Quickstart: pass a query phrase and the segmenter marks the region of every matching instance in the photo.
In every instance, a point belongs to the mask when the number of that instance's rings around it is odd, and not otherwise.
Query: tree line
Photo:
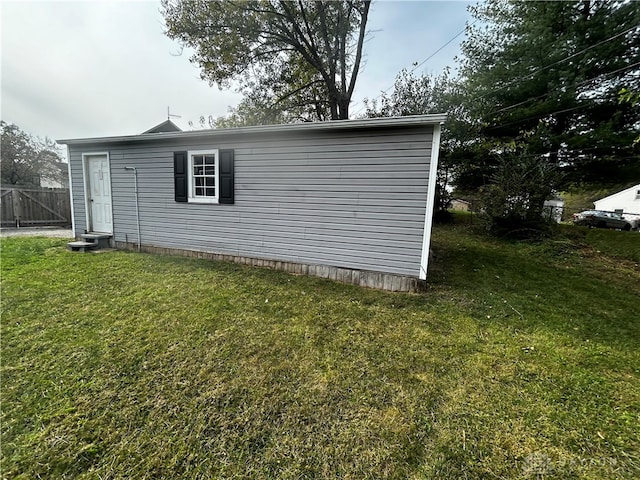
[[[455,75],[448,69],[436,76],[416,74],[415,69],[398,72],[392,91],[364,101],[363,117],[398,116],[447,112],[448,116],[443,132],[439,178],[439,207],[444,208],[451,187],[461,194],[488,196],[498,210],[517,196],[527,208],[514,214],[536,218],[540,198],[551,195],[552,190],[637,182],[640,178],[640,3],[627,1],[575,0],[562,2],[487,0],[470,8],[473,19],[467,26]],[[217,128],[350,118],[353,92],[361,70],[370,8],[369,0],[314,1],[258,0],[243,1],[163,0],[161,10],[166,22],[166,34],[194,52],[190,60],[200,69],[202,79],[220,88],[236,88],[244,94],[242,101],[225,116],[210,120],[210,126]],[[38,162],[48,159],[60,163],[53,146],[4,123],[2,127],[2,183],[29,182],[34,177],[24,160],[27,149]],[[530,185],[531,192],[522,192],[522,185]],[[423,48],[416,44],[416,54]]]
[[[448,70],[437,76],[418,75],[406,69],[398,74],[392,92],[365,101],[365,117],[396,116],[446,112],[450,115],[443,132],[440,175],[441,207],[446,204],[446,194],[452,185],[459,193],[485,193],[496,205],[514,203],[506,200],[518,197],[527,208],[505,213],[536,218],[542,206],[539,201],[556,189],[637,181],[640,177],[639,147],[640,113],[637,97],[640,87],[640,8],[638,2],[586,0],[560,2],[488,0],[469,8],[474,20],[467,28],[456,76]],[[162,0],[168,36],[196,50],[191,60],[200,67],[203,79],[223,88],[233,84],[246,96],[228,115],[214,120],[213,125],[219,127],[349,118],[349,106],[360,67],[370,3],[366,1],[289,1],[210,2],[198,0]],[[522,191],[527,184],[532,192]]]
[[[58,145],[52,140],[48,138],[43,139],[25,132],[17,125],[0,121],[0,184],[5,185],[15,185],[40,187],[44,181],[58,185],[66,185],[68,175],[67,164],[63,162]]]

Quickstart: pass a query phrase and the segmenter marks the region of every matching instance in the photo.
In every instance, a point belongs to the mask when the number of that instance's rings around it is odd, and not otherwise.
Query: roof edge
[[[153,133],[176,132],[181,132],[182,130],[175,123],[170,120],[172,119],[168,119],[143,132],[142,131],[142,135]],[[166,130],[167,127],[171,130]]]
[[[172,132],[149,133],[133,135],[55,140],[60,144],[75,145],[98,143],[111,143],[145,141],[164,139],[193,138],[215,136],[230,134],[240,134],[289,132],[323,130],[342,130],[366,128],[378,128],[398,126],[415,126],[440,124],[447,120],[447,114],[431,114],[427,115],[420,115],[396,117],[373,118],[350,120],[337,120],[322,122],[313,122],[290,124],[253,126],[233,128]]]
[[[636,184],[638,185],[633,185],[629,187],[612,194],[592,202],[595,207],[595,203],[610,199],[619,195],[635,189],[639,189],[640,188],[640,184]]]

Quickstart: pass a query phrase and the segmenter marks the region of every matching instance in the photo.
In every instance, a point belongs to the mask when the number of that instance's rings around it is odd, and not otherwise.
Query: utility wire
[[[640,28],[636,24],[634,26],[626,30],[615,35],[583,49],[582,50],[550,64],[539,68],[528,74],[523,77],[514,79],[502,86],[478,97],[478,100],[485,98],[491,94],[502,90],[514,84],[515,82],[529,79],[539,72],[550,68],[584,53],[591,49],[608,42],[628,33],[633,30]]]
[[[585,104],[579,106],[557,111],[541,113],[542,114],[502,124],[488,127],[491,129],[496,129],[524,122],[538,118],[538,119],[560,113],[567,113],[567,112],[589,107],[591,105]],[[598,77],[587,79],[571,86],[580,86],[582,85],[598,79],[603,76],[608,76],[626,70],[633,68],[640,65],[640,61],[611,72],[605,73]],[[496,111],[486,114],[485,117],[511,109],[533,100],[539,99],[556,91],[557,89],[541,95]],[[604,97],[592,97],[588,100],[607,100],[610,98]]]
[[[634,26],[626,30],[561,59],[543,67],[537,69],[523,77],[517,78],[498,88],[479,97],[479,100],[485,98],[491,94],[502,90],[514,84],[514,83],[532,78],[538,73],[576,57],[596,47],[604,44],[626,34],[640,27]],[[551,115],[562,113],[566,113],[584,108],[587,105],[581,105],[576,107],[546,113],[495,126],[489,127],[492,129],[500,128]],[[441,47],[408,72],[412,73],[417,69],[424,64],[467,30],[466,24],[465,27]],[[492,115],[496,113],[500,113],[543,97],[549,95],[552,91],[541,95],[487,114]],[[640,61],[636,63],[614,71],[603,74],[603,76],[611,75],[634,67],[640,65]],[[578,83],[571,86],[580,86],[594,80],[598,80],[598,76]],[[376,100],[391,89],[392,85],[371,100]],[[358,114],[366,108],[364,105],[353,114]],[[476,20],[469,25],[470,27],[479,20]]]
[[[522,77],[514,79],[506,84],[479,97],[478,100],[485,98],[489,95],[504,89],[514,84],[515,82],[529,79],[539,72],[552,67],[584,53],[589,50],[608,42],[628,33],[633,30],[640,27],[634,26],[626,30],[615,35],[583,49],[562,59],[540,68]],[[491,129],[495,129],[520,123],[530,120],[560,113],[565,113],[586,107],[586,105],[582,105],[577,107],[551,112],[495,126],[489,127]],[[558,90],[556,89],[546,93],[489,113],[484,116],[489,116],[509,110],[544,97]],[[611,72],[601,74],[601,76],[588,79],[568,86],[581,86],[602,77],[604,77],[630,69],[640,65],[640,61]],[[606,99],[604,98],[592,98],[595,99]]]
[[[478,100],[485,98],[491,94],[502,90],[514,84],[515,82],[529,79],[539,72],[550,68],[573,58],[594,48],[624,35],[639,27],[637,26],[633,26],[626,30],[583,49],[582,50],[550,64],[535,70],[523,77],[517,78],[498,88],[478,97]],[[412,69],[409,73],[413,73],[417,69],[438,53],[449,44],[467,30],[466,24],[465,27],[441,47],[419,64]],[[389,91],[394,86],[392,85],[386,89],[380,94],[373,98],[374,101],[381,97],[385,93]],[[356,115],[365,109],[367,107],[363,106],[353,114]],[[468,26],[472,26],[478,21],[477,19]]]
[[[591,106],[587,104],[583,104],[578,106],[551,112],[547,112],[537,115],[521,119],[515,121],[494,126],[489,126],[488,129],[492,130],[525,122],[529,120],[540,119],[546,116],[549,116],[561,113],[566,113],[582,109]],[[608,99],[601,97],[594,97],[593,100],[603,100]]]
[[[519,81],[530,79],[538,73],[576,57],[596,47],[604,44],[628,33],[640,27],[634,26],[626,30],[599,42],[543,67],[541,67],[526,75],[512,80],[504,85],[476,98],[480,100],[494,93],[501,91]],[[445,44],[419,64],[408,73],[412,73],[434,56],[459,36],[467,30],[467,25],[465,28],[459,32]],[[548,93],[505,108],[491,113],[488,115],[499,113],[542,97],[552,92]],[[635,64],[603,75],[609,75],[639,65]],[[392,85],[385,90],[380,94],[371,100],[376,100],[394,86]],[[356,115],[367,107],[363,106],[353,114]],[[468,26],[470,27],[479,20],[476,20]],[[595,79],[588,79],[585,83]],[[583,82],[574,86],[580,86]]]
[[[472,26],[478,21],[477,19],[467,26],[467,25],[453,37],[451,38],[444,44],[434,52],[421,62],[413,67],[409,72],[409,75],[419,68],[436,55],[466,31],[468,27]],[[389,91],[396,84],[390,86],[384,90],[378,95],[370,100],[374,101],[381,97],[381,96]],[[353,113],[354,116],[358,114],[366,108],[366,105],[363,105],[360,109]]]
[[[477,19],[467,26],[467,25],[459,32],[433,53],[424,60],[408,72],[412,73],[441,51],[452,42],[462,34],[469,28],[475,24],[478,20]],[[390,86],[385,92],[394,86]]]
[[[574,84],[562,85],[562,87],[578,87],[598,79],[619,73],[623,71],[631,69],[635,67],[640,66],[640,61],[635,63],[621,68],[611,72],[604,73],[597,77],[590,78]],[[534,101],[549,95],[553,93],[559,89],[557,88],[555,89],[535,97],[530,98],[521,102],[487,113],[485,116],[489,116],[506,111],[507,111],[530,102]]]

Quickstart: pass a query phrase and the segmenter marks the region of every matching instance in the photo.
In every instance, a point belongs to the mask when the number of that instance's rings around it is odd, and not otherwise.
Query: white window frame
[[[220,158],[218,149],[210,149],[206,150],[192,150],[188,151],[188,202],[192,203],[215,204],[219,203],[219,168]],[[196,155],[215,155],[215,188],[216,196],[196,196],[194,189],[193,162],[193,157]]]

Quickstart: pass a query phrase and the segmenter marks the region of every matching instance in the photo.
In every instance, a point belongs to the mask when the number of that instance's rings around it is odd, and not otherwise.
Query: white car
[[[591,227],[618,229],[628,231],[633,228],[637,228],[637,223],[625,219],[622,214],[614,212],[609,212],[594,210],[587,210],[573,215],[573,224]]]

